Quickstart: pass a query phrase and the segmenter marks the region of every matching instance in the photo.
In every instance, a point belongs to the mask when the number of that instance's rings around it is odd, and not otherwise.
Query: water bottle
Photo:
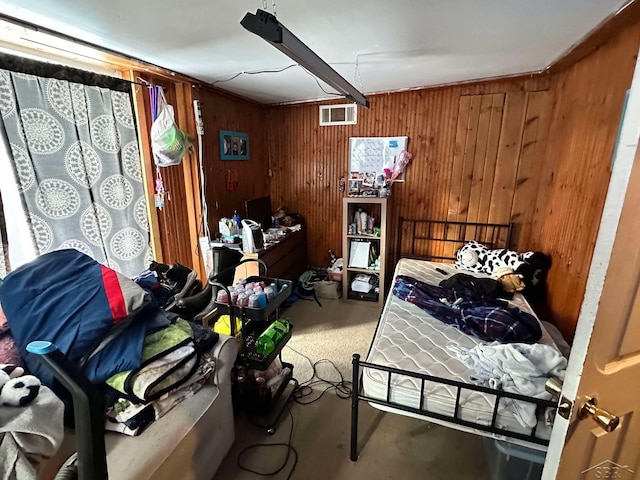
[[[269,302],[273,300],[275,296],[274,291],[271,286],[269,286],[264,289],[264,292],[267,298],[267,302]]]
[[[217,293],[216,301],[219,303],[228,303],[229,299],[229,297],[227,291],[223,289],[219,289]]]
[[[258,298],[258,304],[259,308],[265,308],[267,304],[267,297],[265,293],[263,292],[258,292],[260,293],[256,293],[256,294]]]
[[[285,319],[281,319],[273,322],[258,338],[255,345],[255,348],[257,352],[263,355],[268,355],[273,352],[276,346],[286,335],[290,329],[289,321]]]
[[[251,308],[259,308],[258,297],[256,294],[250,294],[248,298],[248,307]]]
[[[235,227],[239,229],[241,228],[241,218],[238,213],[237,210],[234,210],[234,214],[232,218],[233,222]]]

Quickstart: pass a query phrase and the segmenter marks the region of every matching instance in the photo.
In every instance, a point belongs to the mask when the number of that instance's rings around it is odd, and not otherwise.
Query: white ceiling
[[[276,0],[278,20],[365,94],[537,71],[546,67],[607,17],[621,8],[628,0]],[[327,97],[313,78],[297,66],[278,73],[244,74],[231,81],[222,82],[238,73],[282,68],[292,64],[291,60],[261,39],[245,30],[239,23],[246,12],[262,8],[261,0],[0,0],[0,12],[97,44],[216,85],[222,88],[265,103],[293,102]],[[356,60],[360,65],[356,76]]]

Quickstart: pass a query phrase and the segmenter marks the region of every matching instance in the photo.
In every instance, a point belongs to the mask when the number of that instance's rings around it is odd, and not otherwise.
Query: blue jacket
[[[54,343],[72,362],[83,367],[85,375],[93,382],[100,383],[113,374],[123,370],[133,369],[139,366],[146,327],[145,319],[135,316],[149,301],[149,294],[129,279],[78,251],[71,249],[50,252],[8,274],[0,288],[0,300],[14,339],[29,370],[45,384],[60,391],[55,384],[52,373],[38,361],[35,356],[26,352],[26,345],[35,340],[45,340]]]

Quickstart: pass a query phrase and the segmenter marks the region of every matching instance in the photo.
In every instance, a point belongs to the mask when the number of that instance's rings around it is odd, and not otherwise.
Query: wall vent
[[[343,125],[357,124],[357,104],[341,104],[339,105],[328,105],[320,106],[320,126]]]

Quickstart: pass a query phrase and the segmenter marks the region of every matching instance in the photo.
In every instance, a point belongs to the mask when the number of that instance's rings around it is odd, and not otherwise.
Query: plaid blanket
[[[511,342],[536,342],[541,338],[542,334],[538,320],[533,316],[498,299],[487,297],[480,299],[463,289],[450,289],[429,285],[409,276],[399,275],[393,287],[393,294],[400,299],[414,304],[437,319],[458,329],[467,334],[472,335],[486,341]]]

